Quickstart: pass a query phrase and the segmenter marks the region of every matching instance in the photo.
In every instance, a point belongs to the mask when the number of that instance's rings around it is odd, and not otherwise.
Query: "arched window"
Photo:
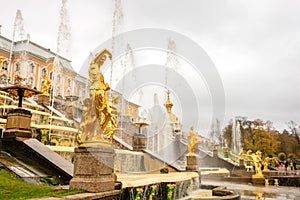
[[[35,73],[35,65],[34,64],[30,64],[30,73]]]
[[[18,63],[16,63],[15,68],[15,72],[20,71],[20,64]]]
[[[50,72],[49,76],[50,80],[53,80],[53,72]]]
[[[2,64],[2,69],[4,70],[8,70],[8,62],[6,61],[5,60]]]
[[[42,70],[42,78],[46,73],[47,75],[47,71],[44,67]]]
[[[33,83],[34,81],[33,77],[29,77],[28,82],[29,86],[32,87],[33,87]]]

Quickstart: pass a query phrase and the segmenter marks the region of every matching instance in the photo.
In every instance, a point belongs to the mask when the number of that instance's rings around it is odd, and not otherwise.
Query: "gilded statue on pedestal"
[[[255,169],[256,175],[262,176],[262,172],[261,168],[262,158],[261,159],[262,155],[260,154],[263,154],[259,151],[256,151],[256,153],[252,153],[252,151],[250,150],[248,150],[246,155],[248,155],[246,156],[252,159],[255,166]]]
[[[106,49],[95,55],[93,59],[90,64],[89,71],[89,76],[91,84],[90,87],[90,97],[85,100],[85,108],[83,112],[79,130],[77,137],[77,143],[80,145],[84,145],[84,143],[95,142],[103,142],[107,141],[111,143],[113,138],[114,133],[117,128],[116,113],[112,112],[114,109],[114,100],[109,101],[107,96],[107,92],[110,88],[109,84],[104,82],[104,77],[100,70],[100,68],[108,57],[112,59],[111,53]]]
[[[194,154],[195,144],[197,143],[198,139],[198,134],[194,132],[194,128],[195,127],[191,126],[188,134],[188,153],[189,155],[193,155]]]

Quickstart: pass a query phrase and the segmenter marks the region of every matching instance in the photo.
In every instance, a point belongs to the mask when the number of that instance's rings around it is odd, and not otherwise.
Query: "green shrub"
[[[279,160],[282,161],[286,160],[286,154],[284,152],[280,152],[278,155]]]

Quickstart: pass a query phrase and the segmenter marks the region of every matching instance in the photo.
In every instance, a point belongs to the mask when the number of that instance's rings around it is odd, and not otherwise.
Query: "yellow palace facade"
[[[26,84],[33,88],[41,90],[44,75],[46,74],[51,80],[56,80],[52,83],[53,87],[53,92],[54,96],[60,96],[64,97],[72,95],[80,97],[85,97],[85,92],[88,84],[87,80],[75,72],[71,64],[71,61],[61,56],[57,56],[59,61],[58,67],[54,71],[54,62],[56,54],[50,50],[30,41],[22,41],[14,42],[0,35],[0,84],[5,84],[9,82],[13,84],[15,75],[17,74],[26,79]]]
[[[84,104],[84,99],[88,97],[89,93],[89,80],[75,72],[69,60],[56,54],[50,50],[30,41],[20,41],[14,42],[0,35],[0,87],[15,84],[15,79],[16,75],[20,76],[24,79],[23,83],[38,90],[42,90],[43,83],[45,74],[51,81],[50,102],[44,105],[38,101],[37,95],[31,99],[26,99],[23,104],[26,109],[31,111],[32,115],[31,125],[33,134],[38,136],[42,143],[53,145],[74,147],[75,143],[75,138],[81,118],[82,109]],[[126,140],[131,141],[130,137],[123,138],[127,135],[131,135],[135,132],[137,132],[137,128],[133,123],[137,116],[139,106],[124,99],[120,93],[113,91],[113,93],[119,97],[117,108],[118,110],[118,123],[123,125],[116,132],[116,137],[122,140]],[[6,122],[5,115],[11,109],[17,108],[17,100],[0,91],[0,123],[4,128]],[[58,59],[59,65],[55,64]]]

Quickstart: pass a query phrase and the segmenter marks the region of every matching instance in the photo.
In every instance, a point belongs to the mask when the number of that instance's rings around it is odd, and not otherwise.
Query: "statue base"
[[[244,160],[245,159],[239,159],[239,166],[241,167],[245,167]]]
[[[213,149],[213,157],[218,157],[218,150],[217,149]]]
[[[224,157],[227,158],[229,158],[229,152],[227,151],[224,152]]]
[[[189,153],[186,157],[187,163],[186,167],[186,171],[198,171],[198,161],[196,155],[189,155]]]
[[[261,174],[256,174],[252,175],[252,183],[255,184],[264,185],[265,183],[265,177]]]
[[[140,134],[135,134],[133,137],[133,150],[136,151],[141,151],[145,149],[146,147],[146,137],[144,135]]]
[[[98,192],[113,191],[115,188],[115,183],[116,179],[115,175],[113,171],[114,169],[114,150],[111,145],[104,144],[102,147],[100,142],[97,147],[79,147],[75,148],[74,172],[74,176],[69,185],[70,189],[81,189],[85,190],[89,192]]]
[[[30,138],[32,137],[31,126],[31,119],[32,115],[30,111],[20,108],[16,108],[18,109],[11,110],[7,115],[7,124],[6,129],[4,133],[4,138],[12,138],[19,137]]]
[[[264,174],[265,173],[269,173],[271,171],[268,169],[263,169]]]

